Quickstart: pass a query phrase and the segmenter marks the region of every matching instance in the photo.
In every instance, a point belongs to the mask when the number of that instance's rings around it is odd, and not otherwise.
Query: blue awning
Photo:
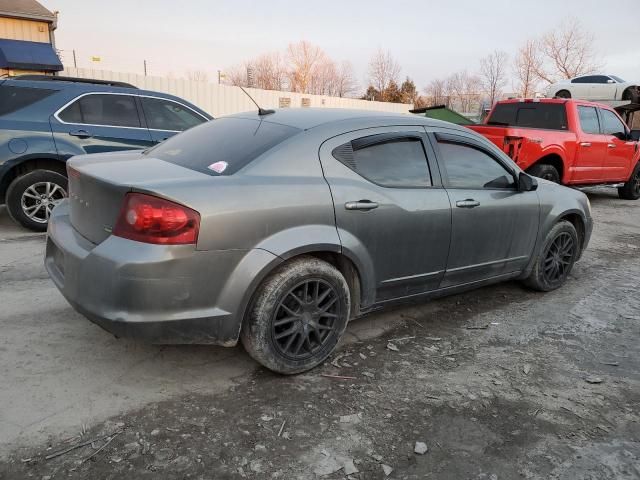
[[[0,39],[0,68],[9,69],[29,70],[40,71],[62,71],[63,67],[51,44],[46,43],[4,39]]]

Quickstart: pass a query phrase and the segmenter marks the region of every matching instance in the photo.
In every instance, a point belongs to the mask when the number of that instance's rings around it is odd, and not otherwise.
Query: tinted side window
[[[376,141],[377,136],[365,137],[357,141],[366,140],[365,145],[360,147],[355,141],[336,148],[333,152],[333,156],[360,175],[373,183],[387,187],[402,187],[406,188],[432,186],[431,178],[423,145],[420,139],[406,137],[381,139],[388,136],[383,134],[380,141]]]
[[[267,121],[238,118],[221,118],[203,124],[199,126],[172,137],[153,148],[146,151],[146,155],[157,158],[194,170],[212,175],[230,175],[241,169],[259,156],[300,131],[300,129]]]
[[[511,103],[497,104],[488,120],[487,124],[535,128],[561,130],[566,130],[567,126],[566,113],[564,104],[545,103],[537,102],[519,102],[517,103]]]
[[[458,188],[478,189],[485,188],[513,188],[515,185],[513,176],[497,161],[482,150],[460,144],[440,141],[439,147],[448,179],[448,186]]]
[[[603,133],[607,135],[621,134],[625,134],[626,130],[623,124],[620,120],[615,114],[610,111],[600,109],[603,121]]]
[[[47,97],[56,92],[55,90],[9,86],[0,86],[0,115],[5,115],[19,110],[35,103]]]
[[[579,77],[572,80],[571,79],[571,83],[594,83],[594,76],[582,76],[584,77]]]
[[[592,79],[593,79],[591,83],[606,84],[611,79],[607,76],[600,75],[596,76],[593,76]]]
[[[581,128],[584,133],[595,134],[600,134],[600,127],[598,118],[596,108],[592,107],[582,106],[578,106],[579,119]]]
[[[144,114],[149,128],[161,130],[183,131],[206,121],[206,119],[184,106],[172,101],[154,98],[141,97]]]
[[[59,115],[60,119],[69,123],[73,123],[127,127],[141,127],[140,121],[133,96],[123,95],[114,95],[90,94],[79,99],[64,110]]]

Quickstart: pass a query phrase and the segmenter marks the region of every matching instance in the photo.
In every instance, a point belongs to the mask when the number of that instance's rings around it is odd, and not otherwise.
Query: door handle
[[[608,146],[608,148],[616,148],[616,145],[611,143],[609,143]]]
[[[480,202],[473,199],[465,199],[467,200],[456,201],[456,206],[460,208],[473,208],[479,206],[480,206]]]
[[[377,202],[373,202],[369,200],[362,200],[356,201],[345,202],[345,210],[357,210],[368,211],[373,209],[378,208],[379,204]]]
[[[591,143],[589,142],[580,142],[580,146],[585,147],[591,147]]]
[[[85,138],[91,138],[92,134],[87,131],[83,129],[78,129],[80,130],[73,130],[69,132],[69,135],[84,139]]]

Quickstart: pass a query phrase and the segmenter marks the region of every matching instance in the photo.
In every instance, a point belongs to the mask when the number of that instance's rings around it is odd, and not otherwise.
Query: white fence
[[[186,99],[215,117],[256,109],[254,105],[250,100],[239,88],[207,82],[195,81],[179,78],[171,78],[151,76],[94,69],[72,68],[67,67],[60,75],[126,82],[143,89],[168,93]],[[246,89],[262,108],[305,107],[347,108],[402,113],[407,113],[414,105],[370,101],[355,99],[256,89],[251,88]]]

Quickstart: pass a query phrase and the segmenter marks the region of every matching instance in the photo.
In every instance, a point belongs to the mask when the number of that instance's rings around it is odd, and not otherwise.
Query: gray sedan
[[[68,162],[70,197],[55,208],[49,224],[45,264],[51,278],[74,308],[115,336],[140,338],[155,343],[201,343],[234,346],[240,339],[251,356],[271,370],[289,374],[304,371],[321,363],[334,350],[350,319],[390,304],[451,294],[508,279],[520,279],[536,290],[549,291],[562,285],[589,242],[592,226],[589,201],[583,193],[530,177],[486,139],[463,127],[415,116],[328,109],[287,109],[265,114],[246,113],[223,118],[198,126],[143,152],[106,153],[76,157]]]

